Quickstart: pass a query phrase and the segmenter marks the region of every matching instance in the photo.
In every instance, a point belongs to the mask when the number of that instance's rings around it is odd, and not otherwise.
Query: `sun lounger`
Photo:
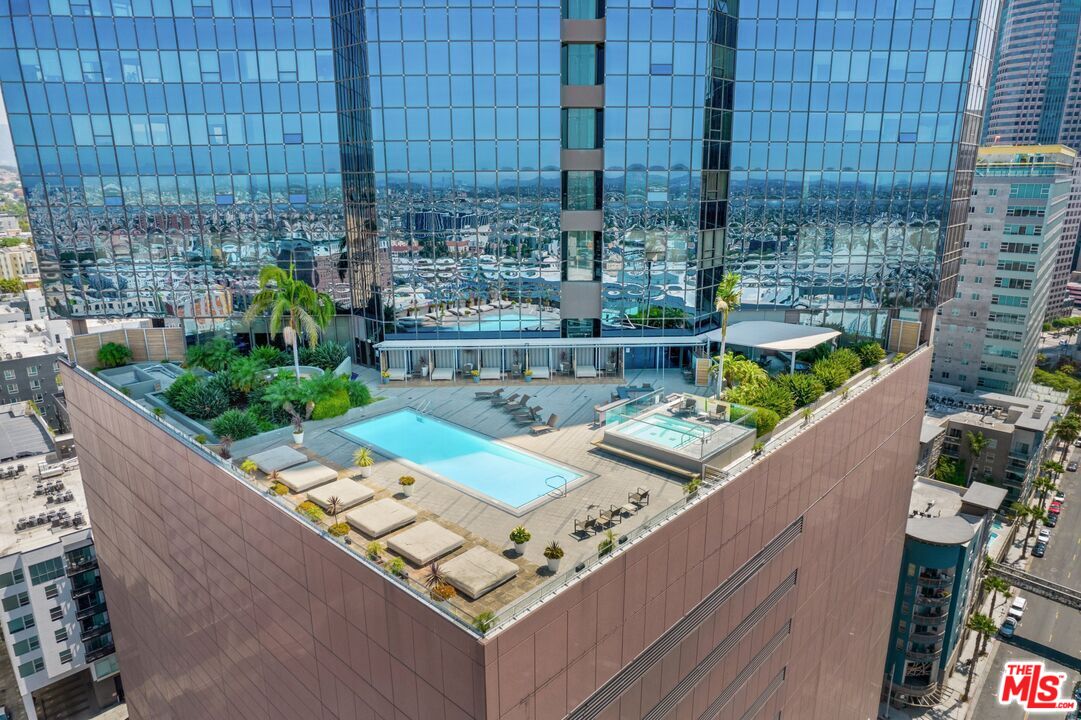
[[[293,448],[286,446],[279,446],[274,448],[251,455],[247,459],[255,463],[260,470],[268,475],[305,462],[309,459],[302,453]]]
[[[532,371],[532,375],[534,379],[550,379],[551,375],[550,368],[546,366],[534,366],[529,369]]]
[[[423,566],[459,548],[464,543],[464,538],[432,521],[425,521],[388,539],[387,547],[417,566]]]
[[[377,538],[411,523],[416,519],[417,512],[387,497],[365,505],[348,513],[346,517],[346,521],[368,537]]]
[[[596,378],[598,375],[596,367],[592,365],[577,365],[575,368],[575,376],[578,378]]]
[[[518,572],[518,565],[484,548],[474,547],[464,553],[441,564],[442,571],[447,581],[453,586],[471,599],[477,599],[516,576]]]
[[[331,498],[337,498],[339,502],[338,512],[343,512],[372,498],[374,493],[371,489],[354,480],[346,478],[337,480],[313,489],[307,493],[307,499],[324,509],[329,508]]]
[[[556,430],[557,428],[558,416],[555,414],[551,414],[545,424],[534,425],[530,427],[530,430],[533,435],[537,435]]]
[[[478,312],[485,312],[493,310],[493,306],[490,304],[483,304],[477,307]]]
[[[446,381],[453,380],[454,374],[454,370],[450,368],[434,368],[431,373],[431,379],[434,381]]]
[[[337,479],[338,472],[316,461],[309,461],[298,465],[294,466],[278,472],[277,479],[294,493],[304,492]]]
[[[498,388],[497,390],[491,391],[479,391],[475,393],[475,399],[492,399],[500,396],[505,390],[505,388]]]
[[[538,422],[543,409],[542,406],[537,405],[532,407],[517,411],[513,413],[514,420],[519,424],[525,425]]]
[[[502,371],[498,368],[481,368],[479,376],[481,380],[497,380],[502,378]]]
[[[527,405],[530,395],[526,394],[520,397],[517,402],[510,402],[505,408],[507,411],[512,413],[529,407]]]
[[[405,368],[387,368],[388,378],[390,380],[404,381],[407,376],[407,372]]]
[[[516,401],[520,396],[517,392],[508,397],[493,397],[491,401],[493,406],[505,406],[511,403]]]

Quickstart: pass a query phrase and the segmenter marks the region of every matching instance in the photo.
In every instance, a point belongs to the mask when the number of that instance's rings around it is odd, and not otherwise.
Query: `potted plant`
[[[312,412],[314,408],[314,402],[310,401],[305,405],[305,411],[303,416],[296,410],[292,402],[286,402],[282,407],[290,415],[292,426],[292,435],[294,443],[298,445],[303,444],[304,435],[303,420],[310,418]]]
[[[410,497],[412,496],[415,483],[415,477],[406,475],[408,476],[401,476],[398,481],[403,493],[405,497]]]
[[[528,368],[523,372],[525,382],[530,383],[533,378],[533,373],[532,369]]]
[[[878,368],[874,368],[871,373],[871,377],[873,381],[877,380],[880,376],[880,371]]]
[[[224,435],[219,438],[219,456],[225,459],[231,458],[231,446],[233,442],[233,437],[226,435]]]
[[[377,563],[381,562],[383,547],[379,541],[373,540],[366,545],[365,552],[367,558],[371,561]]]
[[[399,557],[393,557],[388,561],[386,566],[387,572],[396,577],[403,578],[406,576],[406,566],[404,560]]]
[[[445,602],[455,595],[454,589],[447,581],[440,566],[436,562],[432,562],[427,571],[424,578],[424,585],[429,591],[432,600],[438,604]]]
[[[154,415],[158,420],[162,420],[164,413],[164,409],[160,407],[154,407],[152,411]]]
[[[353,453],[353,462],[360,468],[362,477],[367,478],[371,476],[374,460],[369,449],[365,447],[360,447]]]
[[[203,445],[207,443],[208,437],[204,434],[198,434],[193,438],[198,444]]]
[[[752,450],[753,450],[753,456],[757,457],[761,456],[764,451],[765,443],[760,441],[754,443]]]
[[[699,490],[701,483],[701,478],[699,474],[693,474],[684,487],[685,494],[689,497],[694,496]]]
[[[381,373],[381,383],[386,384],[389,382],[390,374],[389,370],[383,370]]]
[[[479,374],[480,376],[480,370],[475,368],[470,372],[472,379],[474,383],[479,383],[480,379]]]
[[[564,551],[557,541],[553,541],[544,548],[544,555],[547,560],[547,566],[549,571],[554,574],[559,571],[560,562],[564,555]]]
[[[257,464],[254,461],[247,459],[240,464],[240,470],[251,478],[253,478],[258,468]]]
[[[294,444],[299,445],[303,444],[304,438],[304,430],[302,422],[299,417],[294,417],[292,421],[292,437]]]
[[[813,411],[810,407],[806,407],[802,409],[801,413],[804,423],[804,425],[808,425],[811,421],[814,415]]]
[[[603,557],[605,555],[609,553],[614,549],[616,542],[616,538],[614,532],[610,529],[605,532],[604,539],[598,544],[598,555]]]
[[[433,601],[438,605],[442,605],[448,601],[456,595],[455,589],[448,582],[439,582],[430,589],[430,594]]]
[[[531,538],[531,533],[523,526],[519,525],[510,532],[509,536],[515,547],[515,551],[519,556],[524,555],[526,545]]]
[[[496,623],[496,615],[491,611],[485,611],[478,614],[473,621],[473,627],[479,632],[483,634],[488,632]]]
[[[846,401],[849,397],[850,389],[849,387],[843,387],[841,393],[841,397],[842,401]]]

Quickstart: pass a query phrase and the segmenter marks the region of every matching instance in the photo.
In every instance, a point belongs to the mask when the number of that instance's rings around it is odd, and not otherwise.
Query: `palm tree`
[[[264,266],[259,273],[259,290],[253,297],[250,305],[244,315],[244,320],[249,323],[256,317],[269,312],[269,331],[272,338],[281,332],[287,344],[292,346],[297,379],[300,377],[298,345],[303,335],[307,334],[310,346],[315,347],[318,343],[319,331],[328,325],[335,313],[333,299],[327,294],[316,291],[306,283],[295,278],[295,266],[291,265],[288,272],[276,266]]]
[[[966,482],[966,486],[971,486],[973,474],[981,455],[988,447],[990,440],[981,432],[966,432],[966,442],[968,446],[971,458],[971,464]]]
[[[327,513],[332,517],[332,526],[338,524],[337,518],[342,509],[342,500],[337,496],[332,496],[327,499]]]
[[[1028,511],[1027,515],[1029,519],[1029,523],[1027,532],[1022,549],[1022,558],[1026,557],[1028,543],[1035,531],[1037,521],[1046,521],[1048,516],[1044,509],[1039,505],[1028,506]]]
[[[956,466],[955,462],[942,454],[938,459],[933,472],[935,479],[941,482],[952,483],[956,470]]]
[[[743,356],[738,356],[731,352],[727,352],[722,362],[720,356],[714,356],[710,374],[720,374],[722,367],[725,378],[730,386],[747,384],[758,385],[766,383],[769,378],[768,373],[763,368],[753,361]]]
[[[1041,463],[1041,470],[1055,478],[1065,472],[1064,466],[1059,462],[1051,460],[1048,460]]]
[[[981,636],[985,646],[986,639],[997,631],[997,626],[991,618],[979,613],[974,613],[967,621],[967,627],[978,634],[974,643],[973,652],[969,664],[965,689],[962,699],[962,703],[969,699],[972,683],[975,673],[976,661],[981,649]]]
[[[721,314],[721,344],[719,357],[718,380],[718,399],[722,398],[724,382],[724,365],[726,346],[728,322],[731,311],[738,309],[740,305],[741,291],[739,287],[741,276],[734,273],[726,273],[718,285],[715,294],[715,310]]]
[[[1039,491],[1039,508],[1044,509],[1048,495],[1056,489],[1057,484],[1051,476],[1041,474],[1034,482],[1034,488]]]
[[[1081,417],[1074,414],[1068,414],[1057,422],[1052,429],[1053,436],[1057,439],[1063,441],[1065,444],[1062,450],[1062,457],[1065,459],[1073,442],[1081,435]]]
[[[983,583],[984,589],[992,592],[990,612],[993,613],[997,604],[997,593],[1007,593],[1010,588],[1010,584],[1005,580],[996,576],[986,576]]]

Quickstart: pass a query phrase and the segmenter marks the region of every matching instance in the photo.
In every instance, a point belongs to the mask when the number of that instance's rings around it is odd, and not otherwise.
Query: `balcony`
[[[98,567],[98,561],[95,554],[76,556],[68,553],[66,564],[66,575],[69,577]]]
[[[929,645],[939,641],[945,634],[945,629],[943,626],[941,629],[937,630],[913,632],[909,639],[913,642]]]
[[[932,661],[940,657],[942,652],[942,648],[935,648],[937,649],[925,650],[907,650],[905,655],[906,659],[918,661]]]
[[[79,620],[87,619],[98,613],[105,611],[107,609],[103,601],[98,600],[76,611],[76,618]]]
[[[938,690],[939,686],[937,682],[931,682],[930,684],[924,685],[916,685],[902,684],[894,685],[894,692],[911,697],[923,697],[931,694]]]
[[[99,575],[93,582],[82,584],[77,586],[73,586],[72,593],[72,597],[75,599],[88,596],[102,589],[102,583]]]
[[[917,584],[923,587],[934,588],[941,588],[952,587],[955,579],[951,576],[931,576],[919,575],[917,578]]]
[[[113,642],[110,638],[107,644],[105,644],[93,650],[87,647],[86,658],[87,663],[91,663],[114,653],[115,649]]]
[[[107,621],[97,624],[85,624],[80,626],[80,638],[85,643],[93,639],[101,636],[111,631],[111,624]]]
[[[946,593],[940,596],[933,596],[917,595],[914,600],[914,604],[930,607],[944,607],[949,605],[952,599],[952,593]]]
[[[947,612],[941,612],[933,613],[925,611],[917,611],[912,612],[912,621],[918,623],[926,625],[934,625],[945,624],[950,616]]]

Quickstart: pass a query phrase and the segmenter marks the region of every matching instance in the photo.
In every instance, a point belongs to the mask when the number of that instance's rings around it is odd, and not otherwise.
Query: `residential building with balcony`
[[[18,403],[32,403],[52,427],[57,427],[57,415],[53,399],[59,389],[59,359],[63,352],[61,345],[50,336],[46,328],[23,322],[12,322],[0,325],[0,406]]]
[[[77,460],[58,461],[49,432],[38,416],[10,411],[0,414],[0,612],[5,660],[11,667],[11,673],[0,672],[0,701],[11,720],[84,716],[120,702],[122,694],[109,614],[104,593]]]
[[[937,310],[933,381],[959,386],[968,391],[985,390],[1023,396],[1030,385],[1062,237],[1077,152],[1063,145],[983,147],[979,149],[956,293]]]
[[[976,480],[1007,489],[1006,504],[1027,497],[1042,461],[1046,460],[1050,449],[1047,434],[1053,422],[1064,410],[1063,406],[1051,401],[986,392],[966,393],[955,387],[932,382],[929,386],[926,421],[945,429],[940,455],[957,463],[957,476],[966,484]],[[981,434],[990,442],[978,458],[974,457],[968,441],[968,433]]]
[[[985,548],[989,540],[995,513],[1005,497],[1006,490],[975,481],[968,489],[922,477],[917,477],[913,486],[895,607],[885,668],[884,693],[895,703],[918,706],[932,706],[938,701],[943,682],[958,660],[968,610],[975,596]]]
[[[537,434],[513,423],[498,401],[474,397],[475,387],[434,383],[381,386],[382,400],[332,419],[305,422],[301,446],[283,428],[234,442],[229,460],[173,420],[79,366],[61,365],[67,402],[97,535],[98,557],[132,719],[336,717],[557,718],[787,717],[854,718],[876,713],[930,363],[930,351],[924,347],[898,361],[863,370],[847,386],[821,399],[807,421],[794,412],[754,449],[755,432],[699,397],[678,371],[633,374],[640,395],[605,410],[617,388],[613,381],[508,383],[506,396],[528,394],[559,417],[558,430]],[[507,537],[520,524],[533,536],[519,551]],[[544,551],[554,540],[564,554],[552,571]],[[369,448],[374,465],[354,466],[358,447]],[[442,450],[468,446],[475,462]],[[511,462],[519,469],[493,473],[488,464]],[[258,467],[249,473],[238,468],[248,458]]]

